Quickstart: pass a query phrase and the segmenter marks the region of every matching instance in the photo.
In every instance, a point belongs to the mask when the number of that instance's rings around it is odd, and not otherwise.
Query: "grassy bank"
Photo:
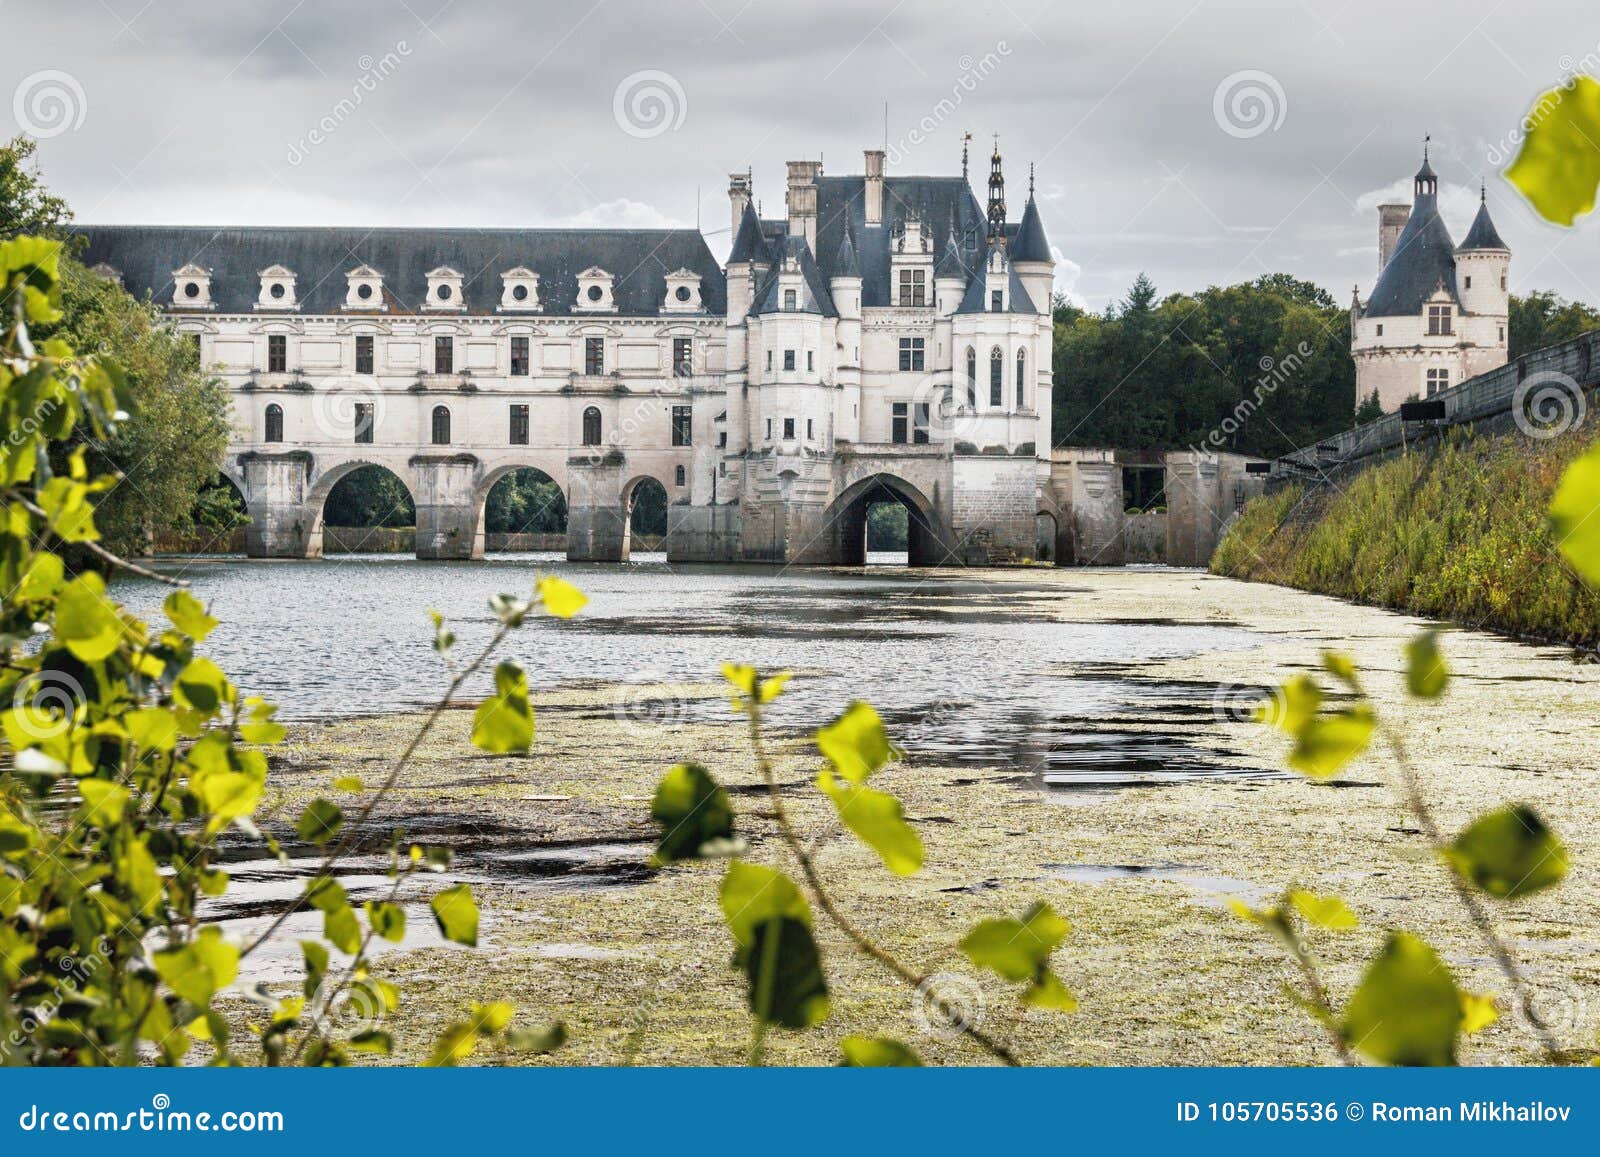
[[[1431,449],[1385,461],[1334,487],[1294,485],[1250,503],[1224,538],[1210,564],[1214,574],[1284,585],[1516,634],[1591,646],[1600,641],[1600,597],[1583,585],[1557,551],[1545,512],[1564,467],[1593,441],[1590,432],[1540,441],[1518,435],[1467,438],[1457,433]]]

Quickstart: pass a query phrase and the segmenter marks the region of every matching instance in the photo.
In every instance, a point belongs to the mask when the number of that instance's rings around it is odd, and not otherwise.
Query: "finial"
[[[968,177],[969,168],[968,161],[968,145],[972,138],[971,132],[964,132],[962,139],[962,176],[965,181]]]
[[[1424,140],[1424,161],[1427,162],[1429,158],[1429,144],[1431,140],[1431,133],[1425,133]]]
[[[993,159],[997,159],[1000,157],[1000,153],[998,141],[998,131],[994,135],[994,148]]]
[[[1486,180],[1480,176],[1480,204],[1486,204]]]
[[[1029,198],[1033,199],[1035,188],[1035,182],[1034,163],[1030,161],[1029,176]]]

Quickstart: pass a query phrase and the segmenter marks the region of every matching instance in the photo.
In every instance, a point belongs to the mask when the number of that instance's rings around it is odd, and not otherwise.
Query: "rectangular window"
[[[923,307],[927,304],[926,281],[926,271],[922,269],[903,269],[899,271],[898,286],[898,305],[902,307]]]
[[[770,418],[766,418],[766,437],[769,442],[772,438],[773,428],[773,420]]]
[[[186,335],[191,343],[196,359],[200,361],[202,354],[202,335],[197,332]]]
[[[1384,327],[1383,323],[1378,323],[1376,327],[1376,337],[1382,337],[1384,333]]]
[[[896,444],[905,444],[908,440],[908,404],[901,402],[892,403],[892,418],[891,441]]]
[[[370,335],[357,335],[355,341],[355,373],[369,375],[374,373],[374,337]]]
[[[913,443],[918,444],[925,444],[929,443],[930,413],[930,403],[915,403],[913,417]]]
[[[808,372],[814,371],[814,351],[808,350],[807,353],[807,368]]]
[[[784,350],[783,363],[783,368],[786,372],[795,370],[796,362],[795,351],[791,349]]]
[[[814,438],[813,428],[813,420],[809,418],[806,421],[806,437],[808,441]]]
[[[373,442],[375,421],[373,403],[356,402],[354,406],[354,441],[358,444],[369,444]]]
[[[1452,307],[1448,305],[1429,305],[1428,310],[1428,332],[1430,336],[1449,335],[1453,334],[1452,315]]]
[[[728,435],[726,431],[722,431],[718,433],[717,444],[719,448],[726,448],[728,443]]]
[[[923,371],[925,363],[925,339],[919,338],[899,338],[899,370],[904,371]]]
[[[453,373],[454,357],[453,359],[454,345],[453,338],[449,336],[437,336],[435,340],[434,355],[434,373],[439,374],[446,374]]]
[[[1004,300],[1003,291],[999,290],[991,291],[990,300],[990,310],[993,312],[1004,312]]]
[[[513,445],[529,445],[530,435],[529,404],[510,404],[509,443]]]
[[[1426,394],[1430,397],[1449,387],[1449,370],[1443,368],[1427,370],[1426,385]]]
[[[515,376],[527,376],[529,372],[529,338],[525,336],[512,336],[510,343],[510,375]]]
[[[285,373],[287,360],[286,351],[287,339],[285,335],[269,335],[268,340],[267,363],[267,371],[273,373]]]
[[[604,339],[597,337],[585,338],[585,374],[591,376],[600,376],[605,373],[604,362]]]
[[[783,292],[783,309],[786,311],[795,311],[797,307],[797,290],[790,289]]]
[[[1468,290],[1472,289],[1472,277],[1468,274],[1464,279],[1465,281],[1464,288]]]
[[[773,367],[773,351],[769,350],[766,353],[766,370],[770,372]]]
[[[692,363],[692,339],[686,338],[674,338],[672,345],[672,368],[674,377],[682,378],[691,376],[693,372]]]
[[[795,419],[786,417],[783,421],[783,436],[785,440],[793,440],[795,436]]]
[[[676,447],[682,447],[691,445],[691,432],[692,426],[691,407],[687,405],[674,405],[671,411],[671,444]]]

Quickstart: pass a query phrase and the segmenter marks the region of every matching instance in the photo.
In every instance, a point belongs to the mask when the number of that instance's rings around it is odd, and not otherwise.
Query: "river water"
[[[860,696],[882,711],[911,758],[1008,767],[1058,786],[1109,787],[1231,772],[1226,753],[1194,746],[1185,734],[1197,717],[1210,717],[1219,689],[1201,684],[1151,683],[1135,670],[1142,661],[1258,646],[1266,637],[1226,624],[1173,622],[1153,607],[1148,620],[1072,621],[1071,600],[1085,592],[1063,574],[994,582],[978,572],[875,566],[854,570],[676,566],[646,554],[627,564],[569,564],[560,555],[507,555],[474,562],[421,562],[408,557],[361,555],[310,561],[170,558],[159,567],[186,579],[222,622],[204,646],[243,690],[280,704],[282,719],[304,720],[420,708],[434,702],[449,674],[431,645],[430,608],[442,612],[459,638],[458,654],[472,655],[494,628],[485,600],[495,592],[526,593],[539,573],[555,573],[583,588],[591,603],[570,622],[534,615],[502,652],[524,663],[532,687],[598,686],[614,712],[645,721],[727,717],[725,700],[654,694],[652,684],[716,681],[723,661],[750,662],[765,670],[792,669],[802,676],[775,707],[775,726],[814,726]],[[132,610],[158,620],[165,588],[149,580],[122,577],[113,589]],[[487,673],[465,696],[483,696]]]

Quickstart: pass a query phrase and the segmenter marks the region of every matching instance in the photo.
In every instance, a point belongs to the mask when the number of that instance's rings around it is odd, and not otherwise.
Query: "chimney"
[[[750,203],[752,190],[751,174],[747,171],[742,173],[731,173],[729,179],[729,194],[731,206],[731,221],[730,242],[737,236],[745,207]]]
[[[788,230],[789,236],[804,236],[808,246],[815,255],[818,206],[818,193],[816,181],[822,167],[820,161],[792,161],[787,164],[788,177],[787,192]]]
[[[864,151],[865,165],[865,224],[869,226],[879,226],[882,222],[883,196],[883,185],[885,154],[883,150],[869,150]]]
[[[1412,210],[1409,204],[1385,204],[1379,206],[1379,271],[1386,267],[1394,251],[1396,244],[1408,221]]]

